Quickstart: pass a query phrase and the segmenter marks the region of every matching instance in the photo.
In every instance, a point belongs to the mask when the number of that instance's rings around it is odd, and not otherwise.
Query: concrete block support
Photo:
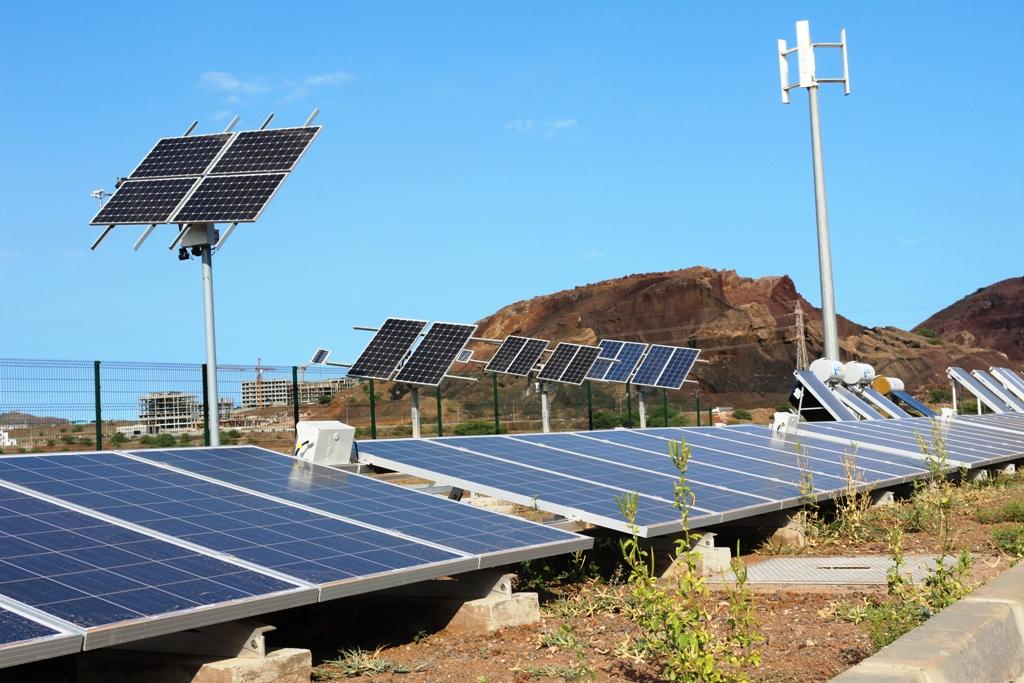
[[[798,515],[794,515],[785,518],[778,528],[771,534],[769,542],[773,547],[778,549],[789,548],[796,550],[803,549],[806,545],[806,532],[803,523]]]
[[[503,628],[520,626],[538,623],[540,619],[539,601],[538,594],[525,592],[504,596],[496,594],[466,602],[461,606],[447,626],[446,631],[459,634],[474,634],[489,633]]]
[[[312,673],[312,660],[310,650],[287,648],[270,652],[262,659],[243,657],[222,660],[204,664],[190,683],[308,683]]]
[[[895,504],[895,496],[892,490],[881,490],[877,491],[872,491],[870,495],[871,497],[871,507],[888,507]]]
[[[919,627],[833,680],[838,683],[859,683],[863,682],[890,683],[918,681],[932,683],[962,681],[974,683],[991,683],[1020,680],[1024,674],[1024,564],[1009,570],[972,594],[946,609]]]
[[[76,664],[76,682],[81,683],[128,683],[139,681],[150,683],[308,683],[312,673],[312,658],[309,649],[281,649],[267,653],[264,657],[247,656],[216,660],[206,656],[105,649],[79,655]]]

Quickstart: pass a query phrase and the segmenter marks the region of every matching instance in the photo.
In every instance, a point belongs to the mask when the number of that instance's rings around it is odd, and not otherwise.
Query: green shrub
[[[328,394],[323,394],[318,399],[318,403],[321,405],[327,405],[331,404],[334,395]]]
[[[120,432],[116,432],[111,436],[110,441],[111,445],[117,446],[122,445],[128,442],[128,439],[124,433]]]
[[[987,524],[992,524],[1002,522],[1024,522],[1024,501],[1016,500],[1011,500],[997,507],[982,508],[976,511],[976,518],[980,523]]]
[[[183,446],[190,446],[192,442],[192,436],[187,433],[182,433],[178,438],[178,445]]]
[[[952,399],[952,395],[950,389],[946,387],[935,387],[928,390],[928,402],[933,403],[939,403],[950,402]]]
[[[494,434],[494,425],[493,421],[487,420],[470,420],[457,424],[454,428],[454,434],[462,436]]]
[[[600,410],[593,413],[593,425],[594,429],[610,429],[622,426],[623,422],[621,416],[616,412]]]
[[[743,409],[735,409],[733,412],[733,417],[738,420],[752,420],[752,415],[750,411]]]
[[[173,434],[163,432],[155,436],[153,444],[158,447],[165,448],[173,447],[178,444]]]
[[[915,333],[925,338],[928,343],[934,345],[941,345],[943,342],[941,338],[932,330],[928,328],[918,328]]]
[[[996,529],[993,533],[993,541],[996,548],[1011,555],[1017,559],[1024,558],[1024,525],[1016,524],[1009,527]]]

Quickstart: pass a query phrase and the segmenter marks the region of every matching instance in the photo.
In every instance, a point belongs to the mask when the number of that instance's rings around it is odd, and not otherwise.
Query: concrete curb
[[[1024,675],[1024,564],[1009,570],[854,667],[831,680],[837,683],[948,683],[967,681],[977,683],[1014,681]]]

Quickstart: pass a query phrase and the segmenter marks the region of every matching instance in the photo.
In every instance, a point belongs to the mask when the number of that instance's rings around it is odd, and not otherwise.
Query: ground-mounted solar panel
[[[222,176],[205,176],[183,206],[174,214],[172,222],[183,223],[251,222],[256,221],[287,175],[283,173]]]
[[[301,506],[305,509],[337,516],[349,521],[391,531],[473,556],[479,569],[583,549],[593,544],[590,539],[516,517],[495,513],[468,504],[430,495],[368,477],[310,463],[254,446],[132,451],[133,457],[258,494],[278,503]]]
[[[408,353],[426,325],[427,321],[398,318],[387,318],[348,371],[348,376],[371,379],[389,380]]]
[[[981,426],[987,429],[992,429],[1003,432],[1008,432],[1016,434],[1024,434],[1024,415],[1016,413],[1009,413],[1005,414],[967,415],[960,415],[956,416],[956,420],[962,424],[973,424]]]
[[[1015,412],[1024,412],[1024,401],[1017,397],[1015,393],[1003,385],[1003,383],[990,374],[982,370],[975,370],[970,373],[974,378]]]
[[[890,394],[893,398],[909,407],[924,417],[933,417],[937,415],[932,409],[917,399],[908,392],[901,390],[891,390]]]
[[[517,336],[513,335],[506,338],[484,368],[487,372],[505,373],[528,341],[528,337]]]
[[[83,637],[80,633],[56,626],[43,623],[38,616],[34,617],[20,611],[18,607],[8,604],[0,606],[0,668],[81,652]]]
[[[868,404],[865,400],[855,394],[847,388],[842,386],[835,386],[830,389],[846,407],[852,410],[863,419],[871,420],[878,419],[883,419],[882,415]]]
[[[699,355],[699,350],[682,347],[675,347],[671,356],[664,370],[657,380],[654,387],[677,390],[681,388]]]
[[[0,487],[0,595],[69,623],[82,630],[86,650],[315,602],[317,590],[273,576],[268,570],[258,570],[228,556],[216,557],[184,542],[147,534],[68,507],[49,498],[27,493],[7,480]],[[56,481],[53,490],[68,486]]]
[[[231,133],[162,138],[158,142],[129,177],[133,179],[182,176],[198,176],[203,174],[232,137]]]
[[[395,377],[395,381],[430,386],[438,386],[476,330],[476,325],[436,322],[431,325],[429,330]]]
[[[321,600],[392,586],[396,578],[431,578],[476,569],[476,561],[467,554],[384,529],[379,529],[303,509],[220,484],[215,484],[128,456],[111,453],[86,453],[37,457],[13,457],[0,460],[0,480],[16,480],[22,486],[36,492],[47,492],[64,502],[79,505],[136,526],[200,546],[215,553],[234,557],[292,578],[319,585]]]
[[[1024,400],[1024,381],[1019,374],[1009,368],[1001,367],[991,367],[990,372],[995,377],[1010,391],[1018,398]]]
[[[526,376],[533,372],[539,362],[542,355],[548,346],[548,341],[542,339],[530,338],[509,366],[505,373],[516,376]]]
[[[1004,401],[990,391],[968,372],[959,367],[948,367],[946,375],[969,392],[981,403],[997,414],[1011,412],[1013,411]]]
[[[810,370],[803,370],[793,372],[802,390],[810,393],[821,407],[836,421],[857,421],[856,415],[840,401],[832,391],[816,376]]]
[[[901,408],[895,403],[871,386],[866,386],[861,389],[861,394],[865,400],[872,404],[876,408],[890,417],[896,419],[908,418],[912,416]]]
[[[645,343],[610,340],[600,340],[599,345],[602,350],[600,356],[591,369],[587,377],[593,380],[623,383],[627,382],[647,347]]]
[[[122,183],[90,222],[92,225],[137,224],[152,224],[167,223],[175,210],[198,181],[197,177],[142,180],[128,180]]]
[[[306,127],[247,131],[238,133],[230,145],[211,170],[211,174],[255,173],[264,172],[290,172],[321,129],[318,125]]]
[[[660,345],[651,345],[632,378],[632,383],[642,386],[654,386],[671,359],[675,347]]]

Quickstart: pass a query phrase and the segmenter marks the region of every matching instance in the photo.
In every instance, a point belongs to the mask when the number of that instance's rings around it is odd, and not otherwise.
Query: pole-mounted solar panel
[[[118,181],[117,188],[89,223],[105,228],[91,246],[94,251],[117,225],[146,225],[133,247],[136,252],[159,224],[175,224],[179,229],[169,248],[178,248],[179,259],[188,260],[192,256],[201,256],[204,295],[207,389],[211,397],[207,407],[207,421],[210,426],[210,446],[220,445],[219,428],[216,351],[212,274],[212,253],[221,248],[238,223],[256,221],[320,131],[320,127],[311,125],[319,110],[315,110],[303,127],[266,130],[274,114],[269,116],[259,130],[233,132],[237,115],[220,134],[191,135],[198,123],[193,123],[182,136],[159,139],[127,178]],[[215,223],[228,223],[223,235],[215,227]],[[93,196],[105,197],[105,191]]]

